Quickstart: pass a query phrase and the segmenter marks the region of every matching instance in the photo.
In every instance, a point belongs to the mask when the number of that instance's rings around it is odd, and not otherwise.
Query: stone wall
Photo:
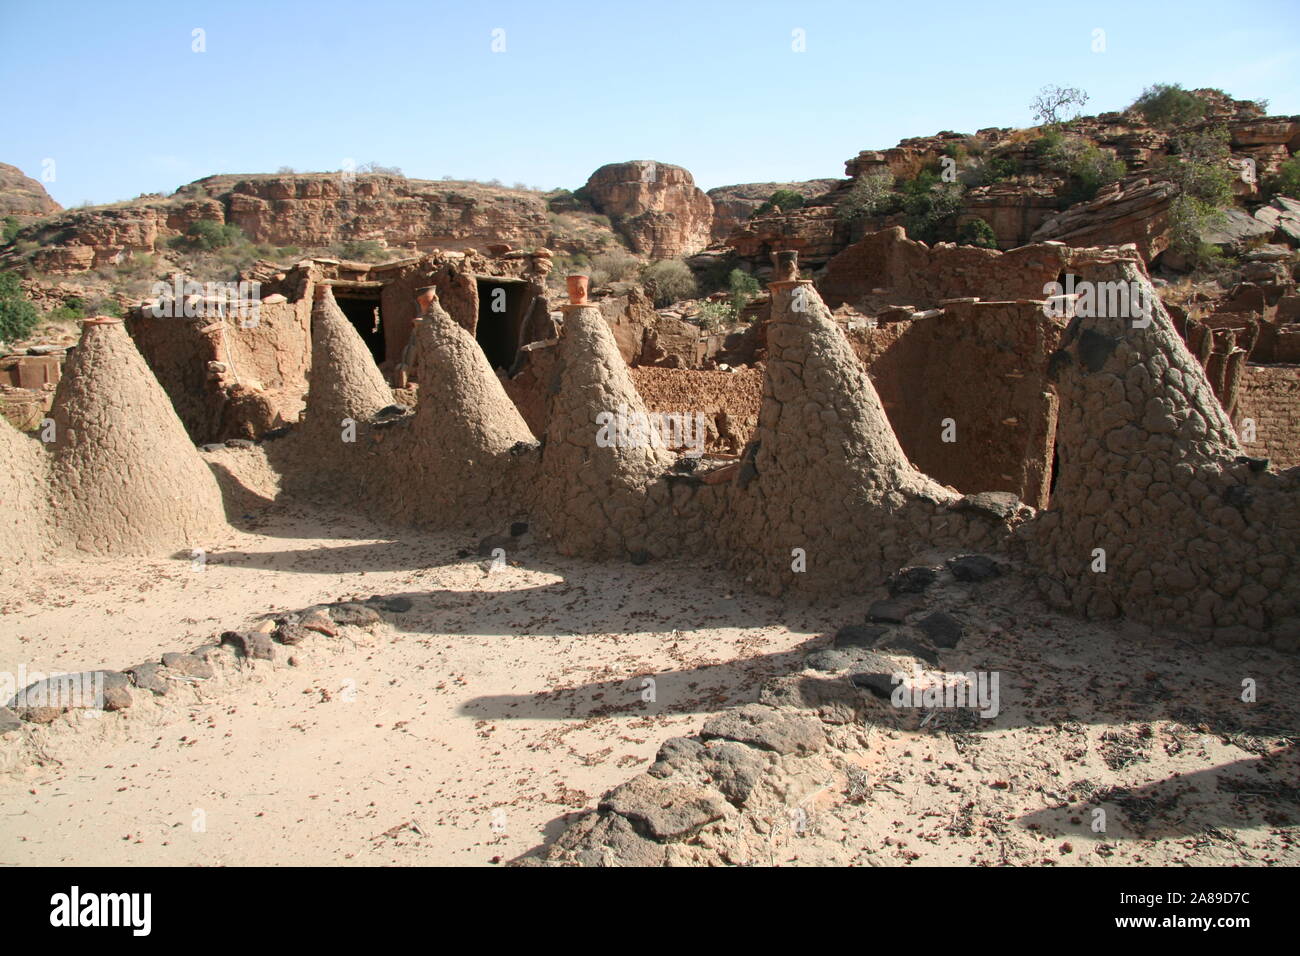
[[[1238,390],[1237,414],[1234,419],[1238,434],[1242,435],[1242,423],[1248,418],[1254,421],[1256,441],[1242,443],[1248,455],[1269,458],[1272,466],[1282,470],[1300,465],[1300,365],[1249,365],[1244,367]]]

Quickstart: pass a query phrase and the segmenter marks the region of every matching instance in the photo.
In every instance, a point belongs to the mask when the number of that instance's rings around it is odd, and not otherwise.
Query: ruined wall
[[[1243,421],[1248,418],[1254,420],[1256,441],[1242,443],[1248,455],[1268,458],[1274,468],[1283,470],[1300,465],[1300,365],[1248,365],[1244,368],[1238,390],[1237,407],[1234,422],[1241,436]]]
[[[637,367],[628,370],[649,411],[656,412],[672,412],[703,413],[706,424],[706,449],[710,452],[738,455],[756,427],[761,399],[763,372],[755,369],[739,369],[728,371],[672,369]]]
[[[1064,246],[1041,244],[1023,247],[1005,253],[971,246],[940,245],[933,248],[907,238],[901,226],[872,233],[832,258],[816,286],[829,307],[857,304],[878,288],[888,290],[894,304],[910,304],[924,309],[950,298],[975,297],[996,300],[1043,299],[1043,286],[1068,270],[1072,252]]]
[[[1036,508],[1046,504],[1055,421],[1055,400],[1046,378],[1047,358],[1056,347],[1065,322],[1044,317],[1041,302],[967,302],[950,303],[938,315],[852,330],[848,335],[860,359],[866,364],[894,430],[911,463],[926,474],[965,493],[1008,490]],[[945,423],[952,420],[951,441],[945,441]]]
[[[237,437],[254,438],[275,425],[296,420],[302,409],[311,362],[309,282],[292,302],[280,294],[270,294],[260,304],[256,320],[232,316],[154,315],[148,306],[133,310],[127,318],[127,328],[148,365],[170,398],[192,441],[203,443]],[[183,310],[183,303],[165,303],[170,309]]]

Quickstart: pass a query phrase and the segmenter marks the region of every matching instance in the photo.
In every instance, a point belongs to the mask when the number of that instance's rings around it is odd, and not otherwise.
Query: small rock
[[[388,596],[372,595],[365,603],[374,605],[384,611],[392,613],[405,613],[411,610],[413,606],[412,598],[398,595]]]
[[[887,599],[874,602],[868,610],[867,617],[868,622],[903,623],[907,615],[915,609],[914,605],[906,601],[894,599]]]
[[[700,734],[703,739],[724,738],[784,754],[817,751],[825,747],[825,734],[819,722],[812,718],[783,712],[762,704],[748,704],[725,711],[706,722]]]
[[[308,629],[331,637],[336,636],[337,630],[330,615],[323,607],[313,607],[304,611],[299,621],[300,625]]]
[[[315,632],[300,624],[289,622],[279,624],[274,634],[274,639],[283,645],[295,646],[302,643]]]
[[[901,594],[916,594],[924,592],[938,577],[937,571],[932,568],[920,566],[901,569],[893,574],[887,582],[887,587],[892,597]]]
[[[712,789],[659,779],[646,774],[640,774],[611,792],[601,803],[599,809],[604,813],[615,813],[627,819],[636,831],[654,840],[665,841],[690,835],[706,825],[725,816],[728,806],[722,795]]]
[[[662,743],[656,757],[656,761],[646,771],[652,775],[663,778],[668,776],[672,773],[697,762],[704,750],[703,744],[694,738],[686,737],[674,737],[666,740]]]
[[[824,672],[835,672],[851,668],[873,668],[878,666],[887,669],[894,669],[897,665],[875,650],[864,648],[852,647],[850,648],[825,648],[809,653],[805,658],[805,667]]]
[[[966,582],[980,582],[1003,574],[1001,567],[991,559],[983,555],[972,554],[955,557],[948,561],[948,567],[956,580]]]
[[[205,452],[215,452],[223,450],[226,446],[220,443],[209,443],[201,446],[201,450]]]
[[[165,667],[177,673],[196,678],[210,679],[215,676],[215,671],[210,659],[220,657],[226,653],[219,645],[208,644],[195,648],[190,654],[174,653],[166,653],[162,655],[162,662]]]
[[[124,673],[100,670],[53,676],[29,685],[21,690],[5,705],[21,719],[38,723],[49,723],[63,713],[72,709],[95,710],[116,710],[129,707],[132,700],[130,693],[130,678]]]
[[[841,679],[832,679],[796,674],[791,674],[767,680],[760,691],[759,702],[771,706],[814,711],[823,723],[842,725],[855,722],[859,716],[860,699],[850,684]]]
[[[158,696],[165,696],[171,687],[166,679],[164,667],[156,662],[147,662],[127,669],[125,673],[131,676],[136,686],[149,691]]]
[[[832,646],[837,649],[852,647],[870,648],[875,646],[876,642],[891,629],[880,625],[848,625],[839,629],[834,637]]]
[[[6,734],[21,729],[23,723],[14,712],[9,707],[0,707],[0,735]]]
[[[887,700],[891,699],[895,685],[892,673],[868,672],[863,672],[850,675],[850,682],[856,687],[863,688],[879,698]]]
[[[272,660],[274,656],[274,646],[269,634],[253,631],[227,631],[220,636],[222,644],[229,645],[246,658]]]
[[[328,609],[329,617],[337,624],[363,627],[382,621],[381,615],[371,607],[363,603],[346,602],[332,605]]]
[[[225,446],[231,448],[250,449],[255,447],[255,442],[247,439],[235,438],[225,440]]]
[[[875,645],[878,650],[904,653],[921,659],[934,666],[938,665],[939,657],[936,649],[921,632],[909,627],[898,627],[893,629]]]
[[[935,647],[946,649],[955,647],[964,636],[964,630],[961,624],[955,618],[943,611],[936,611],[917,622],[916,627],[921,630]]]

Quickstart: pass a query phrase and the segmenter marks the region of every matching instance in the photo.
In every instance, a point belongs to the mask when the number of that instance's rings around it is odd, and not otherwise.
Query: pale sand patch
[[[166,651],[188,649],[271,611],[375,594],[410,596],[414,607],[375,628],[276,652],[300,657],[299,667],[231,667],[232,681],[106,717],[96,728],[57,727],[42,739],[53,762],[0,778],[0,865],[483,864],[512,858],[557,835],[567,815],[594,806],[602,793],[644,770],[666,737],[692,733],[723,707],[755,699],[764,678],[801,670],[804,652],[843,624],[861,622],[871,597],[795,607],[743,593],[713,562],[589,563],[526,547],[510,555],[522,565],[488,575],[486,559],[455,557],[477,543],[448,535],[390,534],[360,519],[279,512],[255,533],[235,532],[210,546],[208,570],[193,573],[189,558],[72,562],[0,586],[0,669],[124,667]],[[941,713],[919,732],[882,704],[865,725],[834,729],[835,751],[766,786],[752,813],[714,841],[734,861],[766,864],[1115,865],[1297,863],[1297,704],[1286,691],[1300,675],[1300,662],[1272,651],[1148,639],[1051,613],[1015,578],[925,595],[963,615],[969,635],[944,661],[949,670],[992,669],[1002,673],[1002,713],[994,726],[964,723]],[[849,761],[866,769],[867,796],[851,801],[844,770]],[[1249,706],[1239,700],[1242,677],[1258,679],[1261,700]],[[1109,811],[1106,834],[1088,827],[1097,804]],[[655,678],[656,702],[641,701],[641,677]],[[804,808],[799,832],[785,815]]]
[[[189,559],[64,563],[36,578],[4,584],[0,626],[0,669],[122,668],[170,650],[186,650],[269,611],[374,594],[409,594],[415,605],[370,636],[353,631],[336,653],[304,651],[302,668],[255,667],[252,676],[190,707],[173,702],[103,719],[120,727],[98,742],[78,745],[70,729],[56,738],[65,766],[34,769],[0,783],[0,863],[167,864],[488,863],[494,855],[508,859],[536,845],[561,814],[586,807],[652,757],[665,737],[693,731],[704,716],[755,697],[761,679],[797,666],[800,655],[786,654],[847,615],[853,602],[794,612],[786,625],[780,602],[738,595],[719,569],[692,563],[602,566],[523,551],[515,556],[525,565],[487,574],[487,560],[454,556],[475,541],[403,531],[398,542],[357,520],[279,516],[262,535],[237,533],[210,549],[206,571],[194,573]],[[656,702],[641,701],[641,674],[655,678]],[[192,832],[195,809],[206,813],[206,833]]]

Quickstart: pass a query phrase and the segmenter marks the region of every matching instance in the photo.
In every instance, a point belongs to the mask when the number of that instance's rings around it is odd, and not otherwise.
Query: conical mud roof
[[[0,538],[0,565],[30,561],[41,556],[51,548],[48,527],[49,509],[47,500],[49,484],[47,455],[39,441],[21,433],[0,415],[0,497],[5,513],[5,529]]]
[[[393,503],[392,511],[416,523],[463,524],[508,517],[534,492],[536,462],[536,441],[475,339],[435,303],[417,325],[415,349],[420,376],[419,401],[412,421],[396,438],[402,443],[396,456],[403,464],[391,475],[389,497]]]
[[[55,397],[52,482],[58,538],[80,550],[95,553],[149,553],[166,549],[201,546],[224,525],[223,503],[216,481],[194,447],[168,398],[118,320],[88,320],[68,362]]]
[[[312,362],[306,412],[306,430],[317,437],[333,432],[337,440],[344,419],[362,422],[393,402],[392,392],[360,335],[342,311],[328,286],[318,286],[312,312]]]
[[[767,329],[769,352],[759,424],[732,489],[732,510],[723,535],[734,558],[768,590],[802,589],[812,592],[834,592],[853,586],[873,586],[908,559],[917,548],[965,540],[966,518],[942,510],[958,496],[909,465],[869,376],[810,281],[792,280],[772,284],[772,316]]]
[[[1130,616],[1156,625],[1257,634],[1300,610],[1297,543],[1300,521],[1292,480],[1262,470],[1262,462],[1241,461],[1238,440],[1199,363],[1188,351],[1138,261],[1113,258],[1088,267],[1084,282],[1123,284],[1129,308],[1100,310],[1100,292],[1073,317],[1051,362],[1061,401],[1056,439],[1057,472],[1050,510],[1036,521],[1028,543],[1049,599],[1091,617]],[[1144,299],[1150,314],[1140,314]]]
[[[619,553],[643,534],[646,487],[670,466],[675,457],[641,426],[649,421],[644,403],[636,389],[611,332],[598,307],[591,305],[565,306],[565,322],[558,349],[558,376],[549,416],[542,462],[541,497],[550,532],[561,548],[574,553]]]

